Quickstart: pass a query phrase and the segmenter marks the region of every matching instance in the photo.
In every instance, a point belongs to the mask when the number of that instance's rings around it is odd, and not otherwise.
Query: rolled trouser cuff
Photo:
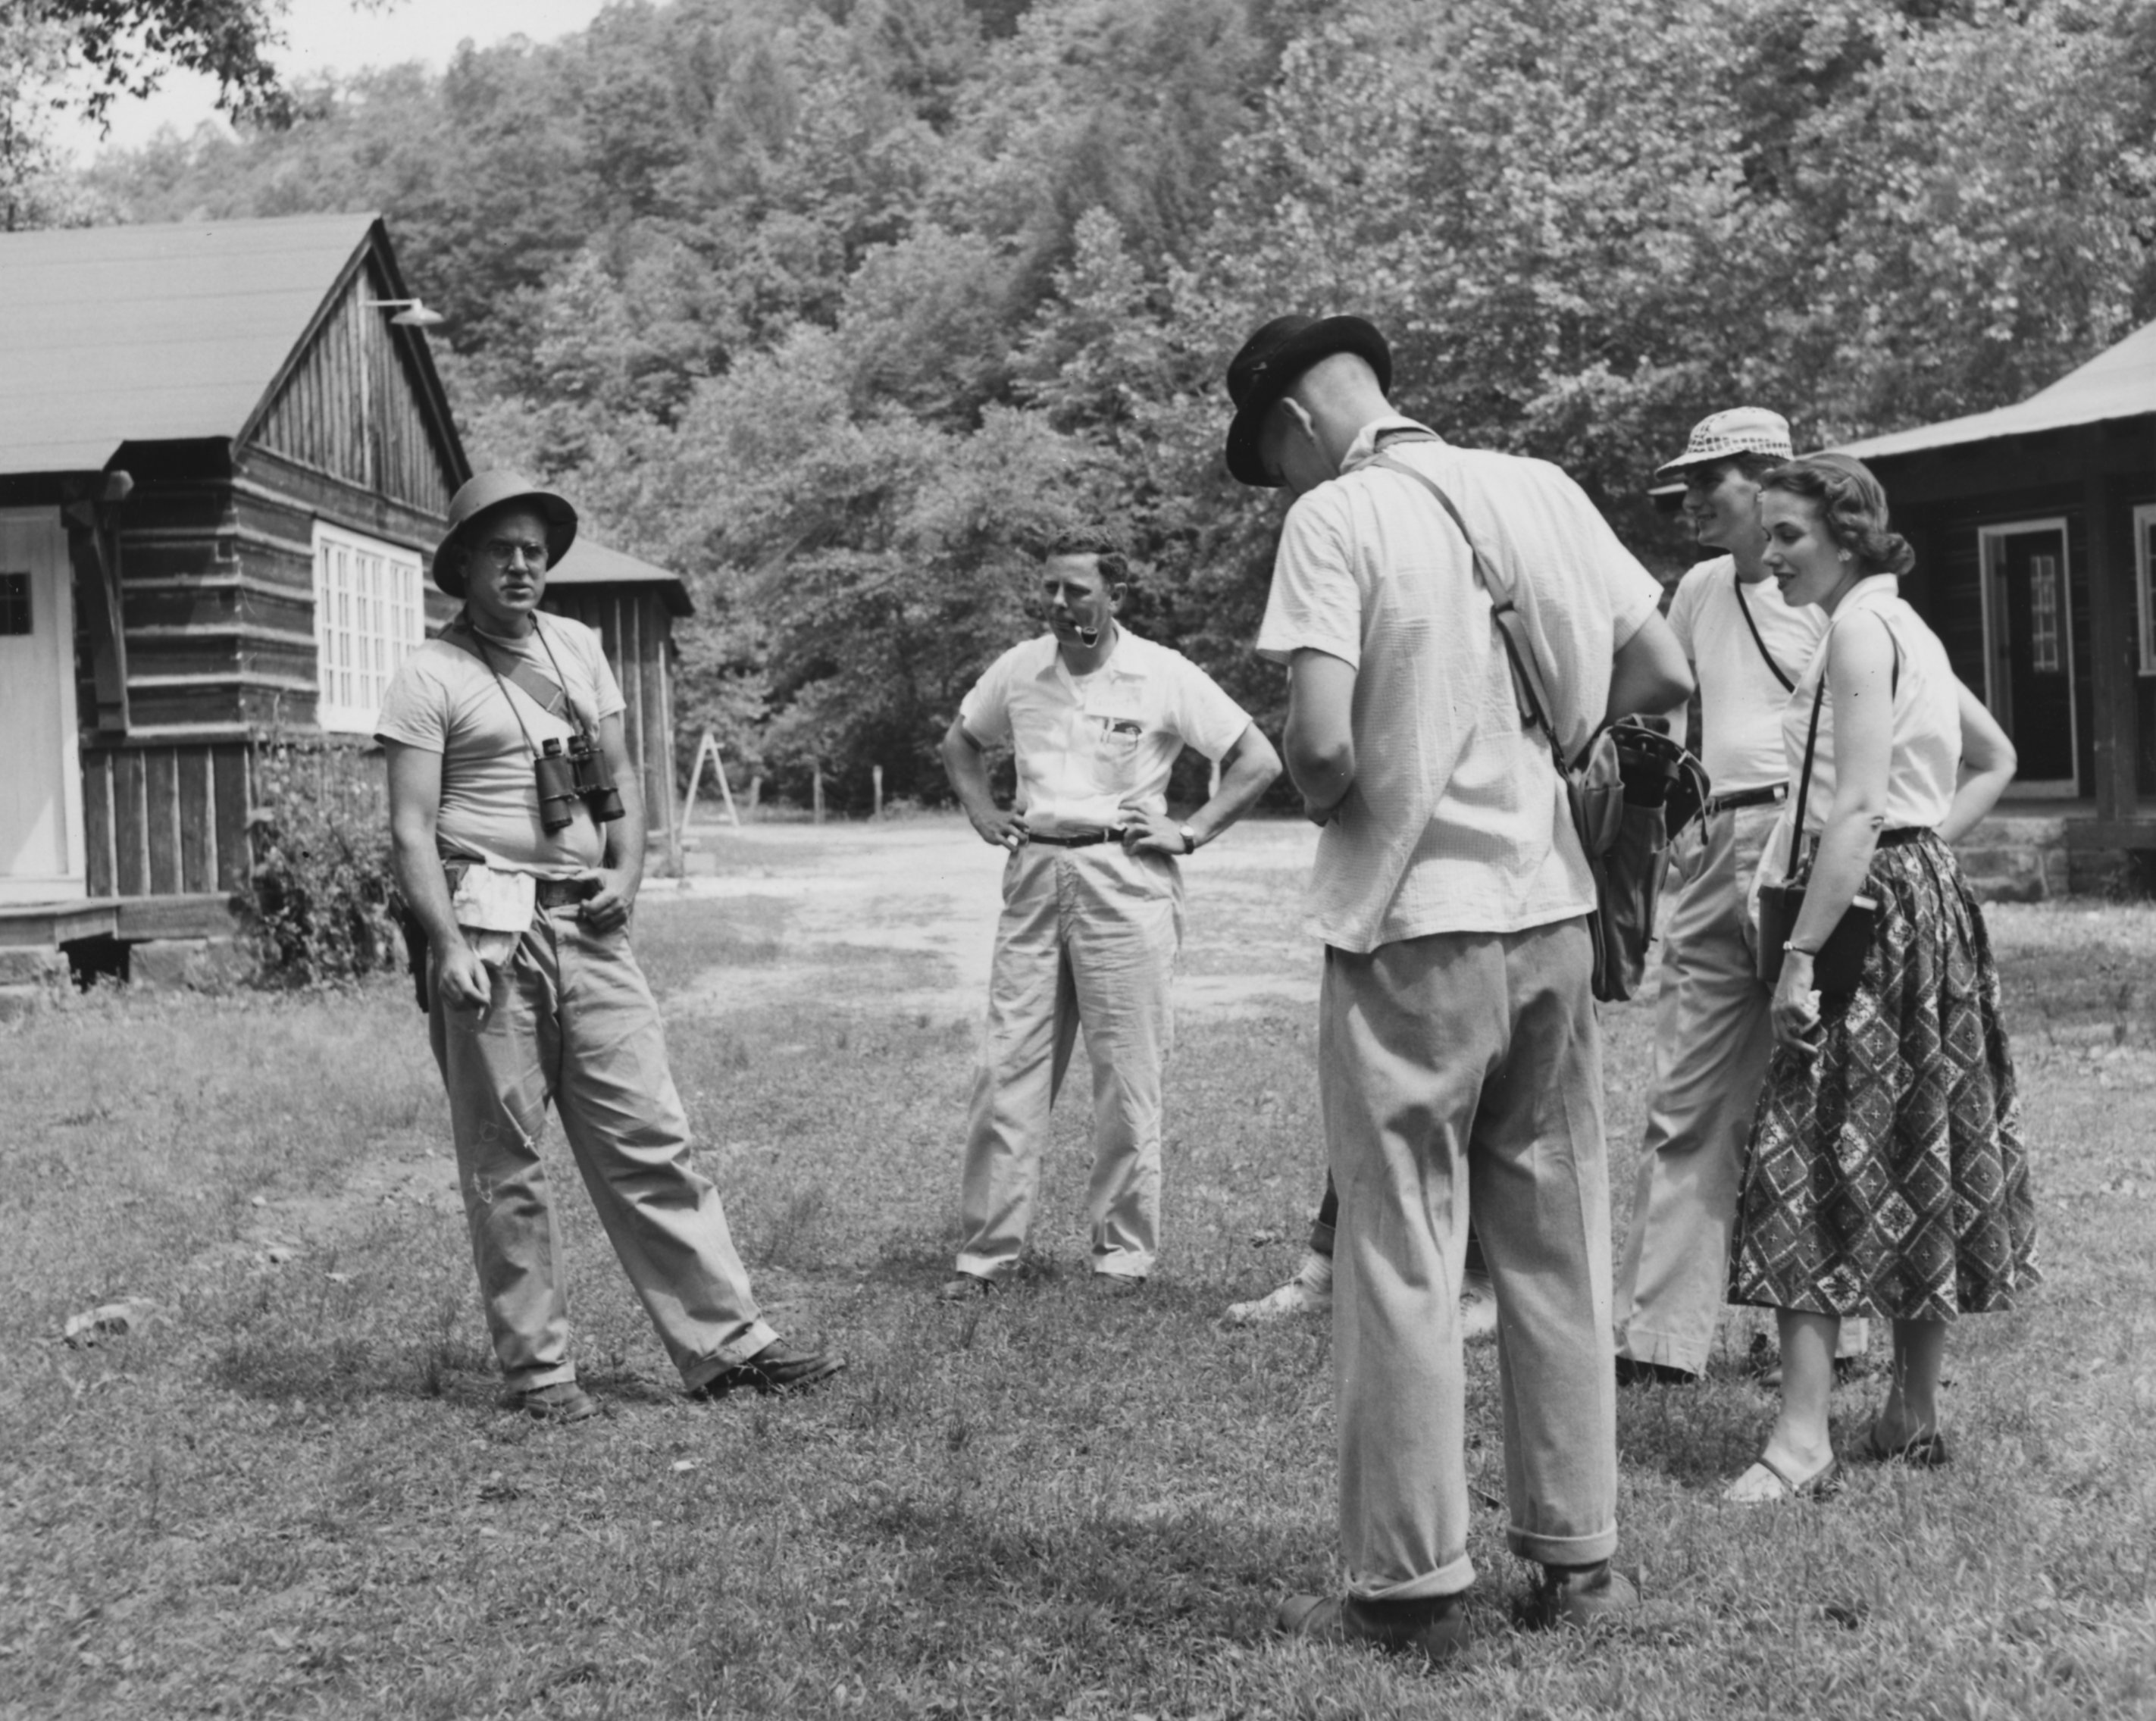
[[[1471,1559],[1463,1552],[1457,1559],[1435,1570],[1405,1580],[1393,1580],[1350,1575],[1346,1593],[1362,1601],[1402,1601],[1435,1599],[1461,1594],[1471,1587],[1476,1575]]]
[[[1335,1226],[1319,1221],[1313,1221],[1310,1230],[1307,1246],[1312,1252],[1330,1259],[1335,1253]]]
[[[1538,1534],[1510,1525],[1507,1529],[1508,1549],[1521,1558],[1547,1565],[1578,1567],[1595,1565],[1613,1558],[1618,1544],[1618,1533],[1614,1525],[1606,1530],[1586,1536],[1569,1537]]]
[[[525,1393],[560,1384],[571,1383],[577,1379],[576,1370],[572,1364],[565,1363],[522,1371],[505,1370],[505,1385],[512,1392]]]

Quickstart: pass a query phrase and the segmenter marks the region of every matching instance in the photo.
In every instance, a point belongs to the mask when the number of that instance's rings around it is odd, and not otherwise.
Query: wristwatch
[[[1199,845],[1199,840],[1192,825],[1185,824],[1178,827],[1178,834],[1186,844],[1186,854],[1194,854]]]

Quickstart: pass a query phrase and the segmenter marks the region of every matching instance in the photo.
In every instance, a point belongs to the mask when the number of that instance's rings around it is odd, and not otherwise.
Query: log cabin
[[[264,743],[302,750],[363,794],[380,783],[371,733],[382,692],[402,655],[454,613],[428,575],[450,496],[471,470],[423,327],[399,319],[415,303],[380,217],[357,214],[0,234],[0,989],[23,978],[30,952],[223,938],[234,931],[232,895],[246,883]],[[598,627],[624,686],[654,838],[671,834],[671,624],[690,604],[680,578],[585,539],[557,571],[550,606]]]
[[[2010,805],[2055,815],[2076,889],[2106,887],[2156,857],[2156,322],[2141,328],[2035,395],[2014,405],[1844,444],[1840,450],[1866,461],[1887,489],[1896,527],[1912,541],[1917,563],[1903,591],[1943,639],[1963,681],[1981,696],[2012,737],[2021,763]]]

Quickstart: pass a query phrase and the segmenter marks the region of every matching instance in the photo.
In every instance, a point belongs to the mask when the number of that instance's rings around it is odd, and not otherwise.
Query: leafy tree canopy
[[[410,276],[453,315],[443,357],[475,450],[525,465],[573,492],[605,537],[683,570],[701,604],[684,645],[688,729],[705,724],[793,793],[819,760],[844,800],[865,799],[870,762],[898,794],[941,794],[933,740],[986,659],[1025,632],[1032,552],[1074,522],[1111,527],[1132,546],[1142,629],[1194,655],[1269,723],[1281,687],[1250,655],[1280,504],[1229,482],[1219,462],[1224,360],[1253,325],[1285,309],[1361,311],[1394,339],[1401,403],[1455,439],[1554,459],[1578,476],[1650,564],[1673,570],[1685,550],[1645,501],[1645,475],[1703,412],[1743,399],[1776,406],[1816,443],[2019,399],[2156,312],[2156,6],[2145,0],[675,0],[613,5],[579,36],[463,53],[443,74],[396,67],[295,90],[290,125],[162,140],[69,184],[80,208],[136,220],[375,207],[388,213]]]

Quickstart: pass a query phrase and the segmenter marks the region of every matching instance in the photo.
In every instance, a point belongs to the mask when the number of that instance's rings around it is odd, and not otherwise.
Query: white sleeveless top
[[[1858,581],[1837,608],[1825,635],[1784,709],[1782,729],[1790,788],[1784,821],[1793,820],[1815,691],[1826,671],[1830,645],[1844,619],[1863,610],[1884,621],[1898,650],[1886,829],[1934,829],[1945,819],[1955,793],[1962,749],[1958,685],[1943,643],[1899,594],[1896,577],[1880,573]],[[1835,779],[1833,696],[1830,689],[1822,707],[1804,821],[1807,835],[1822,831],[1833,804]]]

